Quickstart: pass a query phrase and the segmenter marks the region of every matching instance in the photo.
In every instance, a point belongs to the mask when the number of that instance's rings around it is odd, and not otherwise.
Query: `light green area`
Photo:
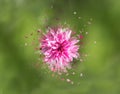
[[[0,0],[0,94],[120,94],[120,35],[120,0]],[[36,64],[38,57],[34,52],[34,46],[25,46],[25,43],[31,44],[34,37],[37,41],[36,31],[41,28],[44,31],[46,28],[46,26],[51,26],[61,24],[65,24],[65,22],[78,33],[82,28],[90,34],[86,35],[85,36],[84,44],[85,48],[81,52],[89,54],[84,63],[79,64],[75,71],[78,73],[74,76],[69,77],[73,79],[76,84],[72,85],[64,81],[62,81],[51,76],[51,74],[46,72],[38,67],[33,66]],[[89,20],[91,18],[93,19],[92,24],[85,27],[84,26]],[[79,73],[83,72],[83,78],[79,77]],[[29,38],[25,39],[24,36],[29,36]],[[33,36],[29,35],[33,32]],[[80,85],[76,85],[79,81]],[[42,64],[42,61],[37,62]],[[82,19],[78,19],[79,16]],[[93,42],[96,41],[96,44]],[[76,14],[73,13],[76,12]],[[81,62],[76,62],[79,63]]]

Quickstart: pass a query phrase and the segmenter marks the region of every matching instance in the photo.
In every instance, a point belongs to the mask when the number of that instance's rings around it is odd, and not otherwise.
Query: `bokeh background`
[[[120,94],[120,35],[120,0],[0,0],[0,94]],[[83,29],[88,32],[84,41],[85,46],[83,52],[87,53],[88,55],[87,59],[82,63],[78,62],[78,67],[76,71],[84,73],[82,79],[77,73],[75,77],[71,77],[74,81],[79,82],[79,85],[75,84],[72,85],[64,81],[62,81],[53,77],[48,73],[45,74],[43,70],[38,67],[34,66],[36,63],[38,58],[34,51],[34,47],[29,45],[33,39],[37,37],[36,35],[30,36],[31,33],[37,31],[37,29],[42,29],[42,30],[46,29],[46,26],[50,26],[60,24],[67,24],[77,32]],[[92,25],[87,25],[87,23],[92,17]],[[25,39],[26,34],[29,38]],[[38,63],[42,63],[40,60]],[[96,41],[96,44],[93,42]]]

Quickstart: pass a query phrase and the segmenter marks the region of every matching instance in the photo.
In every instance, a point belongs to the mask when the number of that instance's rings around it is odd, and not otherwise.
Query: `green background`
[[[120,94],[120,35],[120,0],[0,0],[0,94]],[[37,69],[34,65],[37,63],[35,62],[42,63],[37,61],[38,57],[34,52],[34,46],[29,46],[33,39],[36,38],[36,35],[30,36],[31,32],[36,32],[40,27],[43,31],[47,26],[51,26],[60,24],[64,24],[66,23],[78,33],[82,28],[90,34],[85,35],[84,46],[83,52],[87,53],[88,55],[87,59],[83,63],[77,62],[79,67],[75,70],[78,73],[74,76],[71,76],[70,79],[73,79],[76,83],[79,82],[80,84],[76,84],[70,85],[72,84],[65,82],[67,81],[62,81],[51,76],[51,73],[47,73],[42,69],[38,65]],[[91,17],[93,19],[92,24],[85,26]],[[79,73],[83,72],[83,77],[79,77]],[[29,38],[27,39],[23,38],[26,34]],[[28,46],[25,46],[26,41],[28,44]],[[82,19],[78,19],[79,16]],[[96,44],[93,43],[96,41]]]

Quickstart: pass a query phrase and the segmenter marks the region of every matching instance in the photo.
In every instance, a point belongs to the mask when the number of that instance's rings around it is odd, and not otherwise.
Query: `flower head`
[[[41,47],[41,51],[44,56],[44,60],[45,62],[49,67],[52,71],[59,72],[66,72],[67,70],[65,69],[70,68],[71,68],[71,63],[73,60],[73,58],[78,58],[79,54],[78,52],[79,48],[80,47],[76,44],[80,41],[76,39],[78,38],[73,37],[71,33],[72,33],[72,30],[68,29],[70,28],[65,28],[59,27],[57,28],[52,28],[48,29],[46,34],[44,34],[40,42],[41,46],[39,47]]]

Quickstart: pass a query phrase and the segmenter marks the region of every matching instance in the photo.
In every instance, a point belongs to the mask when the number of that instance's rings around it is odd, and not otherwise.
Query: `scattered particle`
[[[82,39],[83,39],[83,37],[80,33],[79,38]]]
[[[52,78],[53,77],[56,75],[52,74]]]
[[[40,47],[39,50],[42,50],[42,47]]]
[[[63,81],[66,79],[62,78],[60,79]]]
[[[96,44],[96,41],[94,41],[94,44]]]
[[[73,80],[72,82],[71,80],[71,84],[74,84]]]
[[[86,57],[89,55],[85,54],[85,58]]]
[[[75,75],[75,72],[71,73],[74,75]]]
[[[67,24],[65,20],[64,25],[66,25]]]
[[[25,38],[28,38],[26,35]]]
[[[51,68],[51,71],[54,72],[55,72],[55,68]]]
[[[53,8],[53,5],[51,5],[51,8]]]
[[[88,33],[89,32],[86,32],[86,36]]]
[[[72,13],[75,15],[78,13],[75,11]]]
[[[78,19],[81,19],[81,17],[78,17]]]
[[[39,63],[36,63],[35,66],[37,69],[39,67]]]
[[[81,33],[82,33],[82,31],[78,31]]]
[[[39,48],[37,47],[35,47],[34,50],[39,50]]]
[[[94,19],[90,18],[90,22],[91,21]]]
[[[83,45],[83,42],[80,42],[80,45]]]
[[[36,31],[39,33],[42,31],[39,29]]]
[[[25,47],[26,46],[29,44],[25,43]]]
[[[66,76],[70,75],[68,74],[70,73],[66,73]]]
[[[58,74],[61,75],[63,74],[59,72]]]
[[[79,85],[80,85],[80,82],[76,83]]]
[[[72,33],[73,35],[77,33],[73,31]]]
[[[67,82],[71,82],[71,80],[70,79],[66,79]]]
[[[34,42],[30,43],[33,45],[36,43]]]
[[[40,54],[42,52],[38,51],[33,52],[36,54]]]
[[[55,18],[56,22],[57,21],[61,20],[59,18]]]
[[[80,62],[83,62],[83,59],[80,59]]]
[[[83,73],[80,73],[80,77],[84,76],[83,75]]]
[[[86,23],[89,25],[91,25],[91,22],[89,21]]]
[[[29,34],[32,36],[33,34],[34,33]]]

